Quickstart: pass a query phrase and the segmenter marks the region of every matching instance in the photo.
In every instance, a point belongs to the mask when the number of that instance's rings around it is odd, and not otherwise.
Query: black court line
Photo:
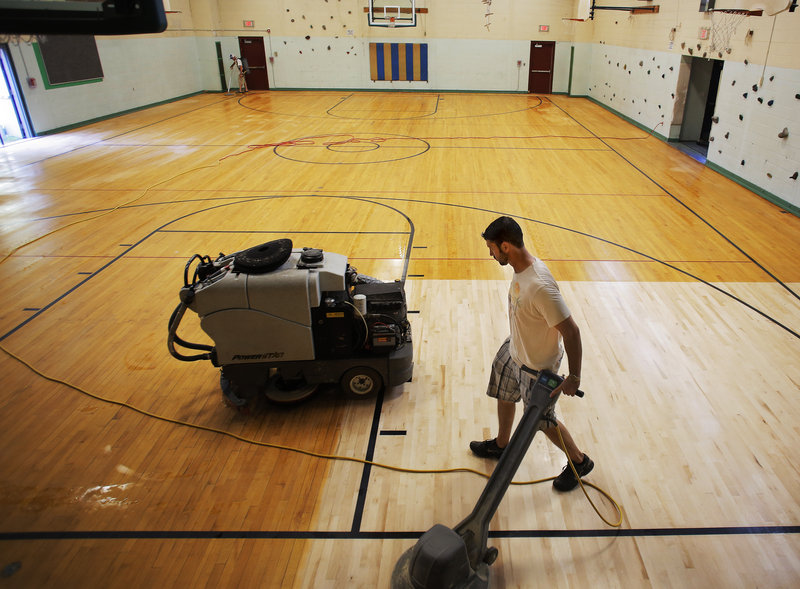
[[[148,531],[62,531],[0,532],[0,541],[83,540],[123,540],[140,539],[161,540],[166,539],[185,540],[208,539],[260,539],[357,540],[416,540],[425,532],[417,531],[247,531],[240,530],[198,531],[165,530]],[[782,526],[698,527],[669,528],[602,529],[554,530],[489,530],[489,537],[499,539],[572,538],[606,538],[610,537],[633,538],[656,537],[737,536],[754,536],[758,535],[777,536],[800,534],[800,525]]]
[[[173,229],[171,230],[161,230],[160,233],[199,233],[222,234],[283,234],[340,235],[410,235],[410,231],[331,231],[327,230],[321,231],[297,230],[256,230],[252,231],[230,230],[193,230]]]
[[[548,99],[548,101],[561,111],[561,112],[599,140],[630,166],[661,190],[678,204],[704,224],[710,229],[754,264],[794,297],[800,301],[800,296],[792,289],[763,265],[750,255],[741,247],[710,222],[668,190],[640,167],[635,164],[613,147],[603,138],[597,135],[560,106]],[[800,335],[793,333],[795,335],[800,338]]]
[[[163,192],[175,193],[190,192],[245,192],[246,194],[239,196],[211,197],[133,204],[99,209],[87,210],[35,218],[24,221],[31,222],[47,220],[119,210],[192,203],[196,202],[235,201],[245,199],[271,197],[324,197],[363,198],[356,193],[364,192],[372,198],[380,199],[391,198],[384,196],[373,196],[377,194],[392,194],[396,193],[433,195],[442,194],[449,196],[456,193],[445,191],[408,191],[402,190],[392,191],[352,190],[345,194],[341,191],[319,191],[312,193],[305,191],[299,191],[295,194],[285,194],[286,190],[277,195],[254,195],[252,190],[243,191],[219,189],[152,189],[152,193]],[[580,193],[546,192],[477,191],[466,192],[462,190],[456,194],[479,195],[540,196],[579,197],[642,198],[662,198],[667,195],[661,194],[623,193]],[[102,192],[138,191],[142,189],[90,189],[94,192]],[[79,191],[73,188],[60,188],[56,189],[47,189],[55,192],[62,192]]]
[[[389,118],[361,118],[359,119],[349,118],[349,120],[367,121],[373,122],[414,120],[427,118],[435,120],[474,118],[481,118],[513,114],[537,109],[543,106],[544,102],[542,98],[538,96],[533,97],[527,94],[520,93],[519,96],[524,99],[535,98],[539,101],[537,104],[514,110],[502,112],[492,112],[475,114],[451,116],[442,116],[438,114],[438,104],[443,98],[438,93],[437,104],[437,116],[426,115],[393,119]],[[241,107],[258,112],[274,115],[280,117],[288,116],[302,118],[328,119],[330,117],[344,119],[348,119],[345,117],[338,117],[326,111],[325,115],[310,115],[298,113],[285,113],[272,110],[265,110],[244,104],[243,101],[248,96],[241,96],[237,102]],[[354,94],[350,92],[350,95],[346,96],[330,109],[331,110]],[[485,95],[481,93],[470,93],[469,97]],[[419,94],[425,94],[423,91]]]
[[[356,533],[360,532],[361,525],[366,502],[366,497],[368,490],[372,464],[369,464],[373,461],[384,397],[384,393],[382,389],[377,396],[375,406],[366,455],[365,456],[366,463],[363,465],[361,481],[357,498],[351,529],[351,533]]]
[[[0,337],[0,343],[40,316],[70,294],[97,276],[124,257],[134,249],[155,235],[165,230],[169,225],[198,214],[229,206],[235,206],[252,202],[285,198],[298,198],[294,196],[271,195],[267,196],[255,197],[219,204],[183,215],[167,222],[155,229],[133,244],[119,244],[127,248],[97,270],[38,310],[32,315],[8,331]],[[403,212],[387,204],[360,197],[328,196],[316,196],[320,198],[354,200],[368,203],[384,207],[397,213],[408,222],[409,232],[400,234],[408,234],[408,239],[401,281],[405,283],[407,276],[411,250],[413,245],[414,231],[414,225],[410,218]],[[249,233],[246,231],[241,231],[237,233]]]

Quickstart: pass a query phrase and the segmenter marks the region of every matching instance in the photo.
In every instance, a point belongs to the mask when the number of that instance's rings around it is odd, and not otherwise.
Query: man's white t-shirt
[[[519,365],[524,365],[535,370],[549,369],[556,370],[563,354],[561,335],[555,327],[571,315],[555,280],[546,265],[536,257],[533,263],[522,272],[514,274],[509,291],[509,318],[511,331],[510,356]]]

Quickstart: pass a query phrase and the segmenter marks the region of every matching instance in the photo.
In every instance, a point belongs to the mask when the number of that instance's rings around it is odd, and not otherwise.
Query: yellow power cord
[[[347,461],[398,472],[418,474],[440,474],[462,472],[471,473],[488,479],[490,475],[468,467],[461,467],[441,469],[415,469],[400,467],[348,456],[324,454],[300,448],[260,441],[248,438],[223,430],[159,415],[121,401],[110,399],[97,395],[69,382],[47,375],[1,345],[1,350],[39,376],[49,381],[63,385],[96,400],[127,408],[142,415],[166,422],[226,436],[248,444],[293,452],[326,460]],[[581,480],[568,454],[559,427],[557,429],[561,443],[568,460],[569,465],[577,479],[584,494],[599,517],[609,526],[620,527],[623,520],[623,510],[616,500],[606,491],[590,482]],[[614,524],[602,515],[586,490],[586,486],[595,489],[612,503],[620,517]],[[532,485],[552,481],[557,477],[549,477],[543,479],[527,481],[511,481],[512,485]]]

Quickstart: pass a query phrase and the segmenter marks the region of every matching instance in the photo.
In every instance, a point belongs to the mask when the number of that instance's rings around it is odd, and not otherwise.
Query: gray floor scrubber
[[[391,589],[484,589],[489,587],[490,578],[489,567],[498,556],[498,549],[487,546],[489,524],[524,457],[542,420],[550,407],[556,403],[558,396],[551,399],[550,394],[564,380],[559,376],[548,371],[541,371],[533,385],[532,399],[497,464],[471,514],[452,529],[440,524],[435,525],[421,536],[417,543],[403,554],[396,564],[391,579]],[[583,396],[583,391],[578,391],[577,396]]]
[[[168,349],[175,358],[184,361],[208,360],[221,368],[220,383],[226,403],[243,408],[261,393],[276,402],[293,402],[309,397],[321,383],[338,383],[347,394],[359,397],[374,395],[385,386],[395,386],[410,380],[413,372],[412,340],[403,283],[399,281],[386,283],[358,273],[342,255],[313,248],[294,249],[291,239],[279,239],[228,255],[221,254],[215,259],[197,254],[187,262],[184,272],[184,284],[179,293],[180,302],[169,320]],[[200,317],[200,327],[214,341],[213,345],[193,343],[179,338],[177,331],[187,308]],[[176,346],[201,352],[197,354],[182,353]]]

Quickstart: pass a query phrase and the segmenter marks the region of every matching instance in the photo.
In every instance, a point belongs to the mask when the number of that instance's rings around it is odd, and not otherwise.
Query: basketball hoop
[[[738,26],[744,19],[752,14],[749,10],[718,9],[710,11],[712,22],[709,47],[710,51],[724,51],[729,54],[732,50],[730,41]]]

